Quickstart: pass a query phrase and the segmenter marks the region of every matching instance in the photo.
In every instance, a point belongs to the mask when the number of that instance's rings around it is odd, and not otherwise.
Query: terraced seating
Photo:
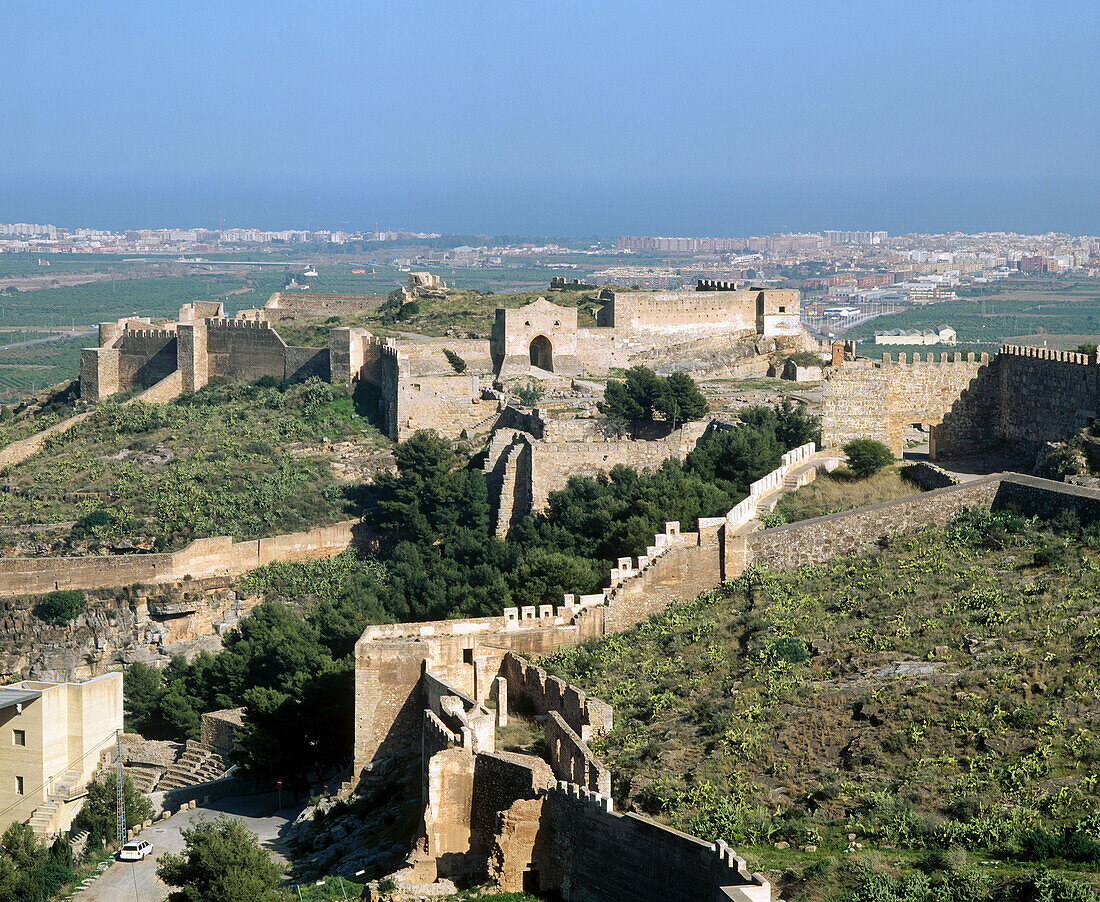
[[[194,740],[188,740],[184,753],[178,761],[170,767],[158,784],[158,790],[177,789],[215,780],[225,775],[232,765],[225,758]]]

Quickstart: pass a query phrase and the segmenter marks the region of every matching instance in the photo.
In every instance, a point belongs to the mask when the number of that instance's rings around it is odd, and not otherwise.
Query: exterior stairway
[[[78,770],[68,770],[54,780],[47,800],[35,809],[29,821],[32,830],[37,838],[43,841],[53,839],[60,831],[58,816],[66,802],[78,797],[83,793],[78,789],[81,776]]]
[[[231,766],[222,756],[193,740],[188,740],[183,754],[179,760],[169,768],[157,786],[158,790],[170,790],[212,781],[225,775]]]

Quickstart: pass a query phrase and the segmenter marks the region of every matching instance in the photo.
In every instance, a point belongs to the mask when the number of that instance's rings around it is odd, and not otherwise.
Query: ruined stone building
[[[434,428],[449,437],[489,431],[502,407],[491,388],[518,377],[604,377],[612,367],[627,367],[656,351],[673,349],[684,342],[750,343],[761,337],[796,348],[802,340],[798,291],[769,289],[713,290],[703,283],[697,291],[613,293],[598,314],[596,327],[579,328],[577,308],[555,305],[541,298],[523,308],[498,308],[490,339],[382,339],[361,328],[333,328],[326,348],[291,347],[278,335],[278,321],[287,316],[339,315],[377,307],[377,296],[275,294],[263,310],[246,311],[227,319],[221,303],[186,304],[176,322],[156,323],[136,317],[99,325],[99,346],[81,352],[81,397],[94,403],[110,396],[178,381],[174,391],[193,391],[215,379],[300,379],[312,376],[351,386],[364,382],[376,388],[386,433],[397,441],[419,428]],[[436,278],[414,273],[405,292],[411,298],[445,290]],[[464,367],[460,373],[448,353],[462,359]]]

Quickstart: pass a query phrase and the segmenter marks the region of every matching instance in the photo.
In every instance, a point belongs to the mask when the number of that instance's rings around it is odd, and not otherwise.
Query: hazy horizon
[[[1100,78],[1100,7],[1084,3],[902,4],[569,2],[538,6],[479,1],[457,7],[418,2],[395,5],[308,2],[295,5],[197,2],[180,8],[45,3],[8,8],[0,41],[0,118],[0,219],[107,228],[242,225],[270,228],[401,228],[462,233],[592,235],[639,234],[732,235],[853,228],[908,232],[985,231],[1100,233],[1100,177],[1094,171],[1100,116],[1090,99]]]

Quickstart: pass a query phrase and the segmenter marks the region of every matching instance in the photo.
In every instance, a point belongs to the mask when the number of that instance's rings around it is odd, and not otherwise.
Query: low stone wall
[[[854,510],[798,522],[750,534],[727,544],[745,554],[745,563],[762,562],[773,568],[787,569],[820,562],[837,555],[854,551],[892,532],[902,532],[924,526],[943,526],[966,507],[983,507],[998,510],[1012,509],[1027,516],[1052,517],[1063,511],[1073,511],[1085,524],[1100,520],[1100,491],[1017,474],[1005,474],[988,477]],[[730,566],[729,577],[741,571]]]
[[[906,479],[926,491],[960,484],[960,479],[956,476],[937,466],[928,462],[921,461],[905,466],[901,471],[901,475]]]
[[[892,532],[901,532],[922,526],[943,526],[965,508],[973,506],[988,507],[992,505],[1000,484],[1000,476],[988,478],[858,509],[803,521],[753,533],[741,538],[747,549],[748,562],[763,563],[774,569],[790,569],[823,561],[840,554],[851,552]],[[737,546],[736,541],[727,544]]]
[[[350,520],[305,532],[238,542],[226,536],[195,540],[179,552],[144,554],[55,558],[0,558],[0,597],[40,594],[59,589],[90,589],[138,584],[156,584],[190,578],[196,579],[219,576],[240,576],[255,568],[274,561],[333,556],[351,546],[358,520]]]
[[[1100,490],[1017,474],[1010,474],[1001,478],[992,506],[996,509],[1014,510],[1024,515],[1051,519],[1064,511],[1075,513],[1085,525],[1100,521]]]

